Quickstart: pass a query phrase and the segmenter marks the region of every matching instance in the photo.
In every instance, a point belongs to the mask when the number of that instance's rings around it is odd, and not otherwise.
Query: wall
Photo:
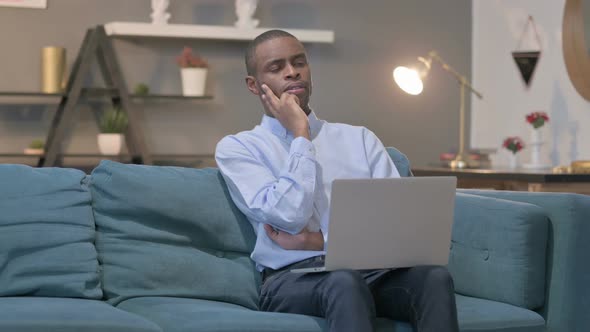
[[[434,48],[462,73],[470,74],[471,6],[468,0],[437,1],[421,0],[403,2],[382,0],[365,1],[339,0],[261,0],[256,16],[263,26],[335,30],[336,42],[332,45],[307,45],[314,77],[314,94],[311,102],[319,117],[332,121],[366,126],[377,134],[386,145],[396,146],[407,154],[416,166],[438,160],[439,153],[455,145],[458,138],[458,89],[449,76],[437,69],[423,95],[419,97],[408,96],[394,85],[390,75],[394,67],[411,61]],[[178,93],[180,86],[179,75],[173,59],[185,45],[189,45],[206,57],[212,66],[207,89],[216,97],[210,101],[155,102],[145,103],[143,119],[149,147],[156,153],[213,153],[217,141],[227,134],[250,129],[260,121],[261,112],[258,100],[246,90],[243,80],[245,74],[242,53],[246,43],[190,40],[118,39],[115,45],[129,87],[145,81],[154,93]],[[47,10],[0,8],[0,44],[3,50],[0,65],[0,91],[35,91],[39,89],[40,49],[46,45],[62,45],[66,47],[71,65],[87,27],[113,21],[149,21],[149,1],[141,0],[116,1],[66,0],[49,0]],[[0,106],[0,152],[20,152],[33,138],[44,137],[54,113],[53,108],[41,105],[19,105],[11,101],[12,105]],[[232,0],[173,0],[170,7],[171,23],[186,23],[231,25],[235,20]],[[68,152],[96,152],[96,126],[89,106],[82,106],[72,138],[65,144]],[[89,80],[89,84],[100,82],[96,73]]]
[[[535,110],[546,111],[550,117],[550,123],[544,130],[548,141],[542,151],[544,162],[553,166],[569,164],[573,160],[590,159],[590,117],[590,103],[582,98],[576,91],[568,77],[564,62],[561,44],[562,19],[565,0],[489,0],[473,2],[473,84],[484,93],[485,99],[481,101],[472,99],[472,146],[487,148],[499,148],[504,137],[509,136],[519,136],[528,141],[531,129],[524,119],[526,114]],[[534,17],[542,43],[542,53],[536,71],[528,90],[524,85],[511,55],[517,46],[529,14]],[[539,49],[533,31],[529,29],[523,39],[523,49]],[[496,159],[499,164],[506,162],[508,151],[500,149]],[[522,162],[526,162],[529,157],[528,151],[524,150],[522,156]]]

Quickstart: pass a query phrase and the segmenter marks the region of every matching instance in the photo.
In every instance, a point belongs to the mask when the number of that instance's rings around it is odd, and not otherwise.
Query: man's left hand
[[[264,228],[268,236],[276,243],[284,249],[289,250],[310,250],[319,251],[323,250],[324,242],[322,232],[310,232],[305,228],[298,234],[294,235],[278,230],[265,223]]]

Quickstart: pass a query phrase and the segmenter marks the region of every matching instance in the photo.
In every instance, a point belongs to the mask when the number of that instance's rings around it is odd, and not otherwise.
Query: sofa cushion
[[[244,307],[232,304],[213,301],[179,298],[145,297],[147,298],[136,298],[119,303],[118,308],[122,309],[147,318],[155,322],[166,332],[191,332],[195,331],[208,332],[281,332],[285,331],[314,332],[329,331],[323,318],[293,314],[262,312],[248,309]],[[394,322],[390,320],[381,318],[377,320],[378,332],[412,332],[411,326],[404,322]]]
[[[200,169],[122,164],[104,160],[91,174],[91,188],[94,200],[94,210],[97,227],[97,249],[103,268],[103,290],[110,303],[115,304],[126,299],[141,296],[170,296],[198,298],[230,302],[252,308],[257,308],[260,276],[249,256],[254,244],[255,238],[252,228],[246,219],[233,204],[222,178],[217,169]]]
[[[94,300],[59,298],[27,297],[7,297],[0,299],[0,331],[23,332],[151,332],[158,332],[162,331],[157,325],[141,317],[113,307],[107,303]]]
[[[461,332],[546,332],[545,322],[542,316],[533,311],[504,303],[457,295],[456,298],[458,313],[459,324]]]
[[[449,261],[449,269],[454,279],[456,291],[461,294],[503,302],[526,308],[533,309],[541,307],[544,302],[544,296],[548,219],[543,210],[536,205],[458,193],[456,198],[455,215],[455,222],[453,226],[451,250]]]
[[[119,308],[147,318],[155,322],[166,332],[187,332],[192,331],[215,332],[227,332],[231,331],[252,332],[262,331],[266,332],[281,331],[319,332],[328,330],[324,319],[316,317],[280,313],[258,312],[236,305],[213,301],[180,298],[160,297],[146,297],[127,300],[119,304]],[[545,323],[542,317],[533,311],[503,303],[457,295],[457,303],[459,323],[461,332],[545,332]],[[377,332],[409,332],[413,331],[410,324],[378,317],[377,324]]]
[[[47,168],[34,168],[22,165],[0,165],[0,296],[48,296],[98,299],[102,297],[99,279],[97,254],[94,245],[95,234],[90,192],[86,183],[86,177],[83,172],[71,169]]]
[[[547,331],[588,331],[590,324],[590,275],[590,264],[587,264],[590,245],[588,238],[590,231],[590,196],[578,194],[550,192],[527,192],[476,190],[462,189],[466,193],[532,204],[542,207],[547,214],[550,221],[548,246],[546,280],[547,287],[545,305],[539,310],[546,319],[547,323]]]

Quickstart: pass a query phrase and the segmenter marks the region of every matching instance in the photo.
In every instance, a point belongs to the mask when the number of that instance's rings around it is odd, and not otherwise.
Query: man
[[[359,271],[346,270],[322,273],[299,274],[288,271],[295,267],[307,267],[321,262],[328,239],[329,202],[332,180],[339,178],[375,178],[400,177],[398,172],[378,138],[366,128],[326,122],[318,119],[308,104],[312,92],[311,73],[304,47],[295,37],[281,30],[272,30],[262,34],[252,41],[246,52],[247,88],[261,100],[264,112],[261,124],[252,130],[225,137],[217,145],[216,160],[236,205],[249,219],[257,235],[257,240],[251,256],[264,276],[260,299],[261,310],[294,313],[325,317],[331,331],[375,331],[375,316],[411,321],[416,331],[458,331],[453,281],[444,267],[418,267],[406,269]]]

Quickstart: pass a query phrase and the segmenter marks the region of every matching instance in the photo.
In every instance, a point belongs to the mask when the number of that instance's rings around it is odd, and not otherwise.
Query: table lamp
[[[418,68],[406,67],[400,66],[394,69],[393,74],[394,82],[405,92],[412,95],[417,95],[421,93],[423,89],[423,80],[428,76],[433,60],[441,65],[443,69],[452,75],[458,81],[460,88],[460,133],[459,150],[455,158],[449,164],[451,168],[464,168],[468,167],[468,156],[465,150],[465,89],[467,88],[479,98],[483,98],[482,94],[473,88],[466,78],[446,63],[435,51],[430,51],[426,57],[418,57]]]

